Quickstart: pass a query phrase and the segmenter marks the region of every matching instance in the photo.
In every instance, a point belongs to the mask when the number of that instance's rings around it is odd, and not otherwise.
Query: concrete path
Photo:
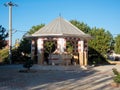
[[[88,67],[88,70],[84,70],[82,69],[78,66],[44,66],[34,65],[32,68],[32,70],[35,70],[36,72],[27,73],[23,73],[17,72],[22,69],[23,69],[22,65],[9,65],[5,66],[0,66],[0,90],[120,90],[120,88],[115,88],[110,85],[111,81],[112,83],[113,72],[112,74],[112,69],[113,67],[118,69],[119,71],[120,69],[120,65],[108,65],[96,67],[92,68],[93,67]]]

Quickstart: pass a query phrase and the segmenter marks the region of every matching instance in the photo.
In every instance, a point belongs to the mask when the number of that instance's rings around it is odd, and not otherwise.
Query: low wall
[[[113,61],[109,60],[107,61],[111,64],[119,64],[120,66],[120,61]]]

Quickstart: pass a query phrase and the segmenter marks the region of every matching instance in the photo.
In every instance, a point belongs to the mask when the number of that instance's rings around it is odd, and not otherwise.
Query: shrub
[[[120,74],[118,75],[113,78],[114,82],[119,83],[120,83]]]
[[[94,64],[95,65],[108,64],[107,60],[101,55],[97,54],[92,54],[94,55],[89,55],[88,59],[88,63],[91,65]]]
[[[27,59],[28,61],[29,57],[28,55],[23,55],[22,52],[19,51],[19,49],[13,49],[12,52],[12,63],[17,64],[22,64],[26,62]]]
[[[4,48],[5,49],[0,50],[0,63],[8,63],[8,56],[9,54],[8,49]]]
[[[120,83],[120,72],[118,72],[116,68],[114,68],[112,69],[115,76],[114,75],[113,79],[115,83]]]
[[[113,70],[114,75],[120,75],[120,74],[117,70],[116,68],[111,69]]]
[[[23,56],[22,56],[21,52],[17,49],[13,49],[12,52],[12,63],[16,64],[20,64],[24,62]]]
[[[33,65],[33,60],[29,59],[27,60],[26,61],[23,65],[24,68],[27,68],[28,72]]]

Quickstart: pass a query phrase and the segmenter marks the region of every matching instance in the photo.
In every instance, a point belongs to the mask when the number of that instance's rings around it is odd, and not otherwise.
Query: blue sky
[[[59,13],[61,13],[61,15],[64,19],[68,20],[72,20],[74,19],[87,24],[91,27],[104,28],[104,29],[110,31],[115,37],[115,34],[120,34],[119,29],[120,31],[120,22],[119,24],[120,18],[120,0],[11,0],[13,3],[18,4],[18,7],[13,7],[13,20],[12,24],[13,30],[13,43],[14,43],[16,39],[21,39],[23,35],[26,32],[19,32],[22,31],[27,31],[34,25],[38,25],[42,23],[47,24],[59,16]],[[0,0],[0,24],[8,30],[8,7],[4,7],[3,3],[9,2],[9,0]],[[18,31],[14,33],[15,30],[17,30]]]

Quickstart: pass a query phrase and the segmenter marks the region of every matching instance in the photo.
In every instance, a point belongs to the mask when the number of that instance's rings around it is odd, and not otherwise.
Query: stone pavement
[[[84,70],[82,69],[78,66],[46,66],[34,65],[32,68],[32,70],[36,70],[36,72],[23,73],[17,72],[22,69],[22,65],[8,65],[6,66],[0,66],[0,90],[120,90],[120,88],[115,88],[110,85],[110,84],[112,81],[113,74],[112,71],[113,66],[119,70],[120,70],[120,65],[108,65],[96,67],[88,67],[88,70]]]

